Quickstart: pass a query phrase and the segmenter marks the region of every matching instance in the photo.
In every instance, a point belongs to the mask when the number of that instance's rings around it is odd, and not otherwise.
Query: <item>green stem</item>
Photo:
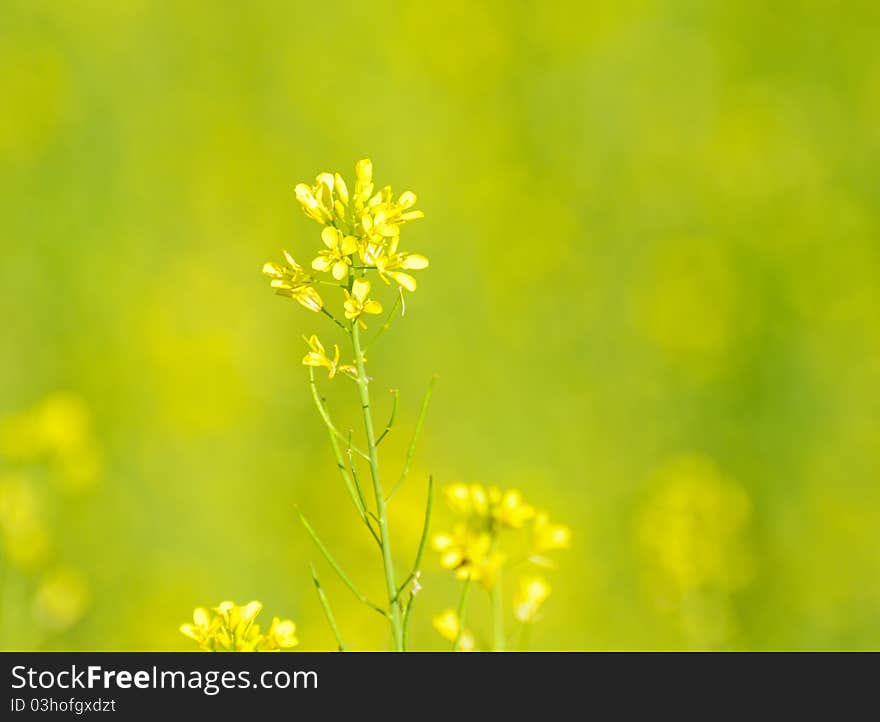
[[[322,307],[321,312],[329,318],[338,326],[343,329],[346,333],[350,334],[351,333],[348,327],[340,321],[330,312],[326,308]]]
[[[363,352],[360,341],[359,325],[356,320],[352,324],[351,333],[358,375],[357,381],[359,389],[368,449],[370,466],[381,542],[386,590],[389,602],[389,613],[394,651],[403,651],[402,629],[401,606],[398,597],[387,519],[385,500],[381,484],[377,447],[370,406],[370,397],[368,385],[368,379],[364,365]]]
[[[383,616],[388,616],[386,611],[368,599],[357,587],[344,571],[317,535],[298,507],[296,510],[305,529],[318,549],[349,590],[353,593],[358,600],[365,605],[376,611]]]
[[[348,650],[338,627],[329,605],[329,602],[324,591],[319,582],[314,566],[310,562],[310,567],[313,580],[325,616],[337,642],[338,651],[343,652]]]
[[[310,383],[315,404],[328,429],[330,441],[337,467],[354,504],[364,523],[377,543],[381,543],[367,516],[368,510],[358,481],[351,453],[351,440],[348,441],[348,454],[352,472],[355,476],[353,482],[342,456],[342,452],[337,439],[337,432],[318,392],[315,378],[314,367],[309,367]]]
[[[471,580],[469,575],[464,582],[457,610],[458,624],[458,631],[452,647],[452,651],[458,651],[458,647],[464,630],[465,622],[465,614]]]
[[[412,439],[408,448],[403,469],[401,474],[388,496],[387,501],[391,499],[404,482],[409,472],[423,425],[429,403],[437,377],[436,375],[431,378],[422,403]]]

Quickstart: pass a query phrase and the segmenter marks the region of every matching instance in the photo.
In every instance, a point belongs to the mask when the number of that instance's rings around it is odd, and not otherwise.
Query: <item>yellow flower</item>
[[[365,279],[356,279],[353,283],[351,292],[345,290],[346,299],[344,303],[345,317],[350,320],[357,320],[363,329],[367,326],[361,318],[362,314],[380,314],[382,311],[382,306],[380,302],[376,300],[368,298],[371,289],[371,285],[369,281]]]
[[[295,634],[296,630],[296,626],[292,620],[282,620],[278,617],[274,617],[267,633],[258,644],[257,651],[278,651],[282,649],[287,649],[298,645],[299,641]]]
[[[473,522],[484,525],[492,529],[504,527],[519,529],[535,514],[534,508],[524,502],[521,494],[517,489],[502,490],[492,485],[487,489],[477,483],[469,485],[458,483],[445,488],[446,500],[453,512]]]
[[[334,344],[334,357],[332,360],[326,355],[325,348],[316,335],[313,335],[306,340],[310,350],[303,359],[303,364],[312,367],[323,367],[328,369],[328,378],[332,379],[339,370],[351,374],[356,374],[356,370],[354,366],[350,365],[339,365],[339,360],[340,354],[338,345]]]
[[[352,260],[348,257],[357,251],[358,246],[357,239],[352,236],[347,236],[334,227],[326,227],[322,232],[321,237],[327,249],[319,251],[319,256],[312,261],[312,268],[320,272],[331,271],[332,276],[337,280],[341,280],[347,277]]]
[[[292,621],[274,618],[267,634],[263,635],[255,621],[262,608],[262,603],[254,601],[242,606],[237,605],[230,601],[226,601],[211,610],[201,607],[195,609],[192,624],[184,624],[180,628],[181,633],[197,642],[201,649],[208,651],[276,651],[294,646],[299,643],[295,635],[296,627]]]
[[[487,590],[493,587],[497,579],[497,574],[506,560],[505,554],[493,549],[493,537],[485,532],[476,532],[464,524],[458,524],[451,533],[442,532],[435,535],[432,541],[433,548],[440,553],[440,563],[443,568],[454,570],[456,577],[461,580],[468,579],[480,582]]]
[[[571,531],[568,526],[561,524],[554,524],[549,521],[549,515],[542,511],[537,513],[534,519],[532,529],[532,549],[534,553],[539,555],[545,552],[569,548],[571,541]]]
[[[283,251],[288,266],[272,262],[265,263],[262,270],[264,275],[270,278],[270,286],[275,289],[277,294],[287,296],[297,301],[306,308],[318,313],[323,307],[323,302],[319,294],[311,285],[313,280],[287,251]]]
[[[448,609],[440,614],[433,617],[432,624],[435,630],[445,639],[450,642],[455,642],[458,640],[458,650],[463,651],[472,651],[475,647],[475,641],[472,633],[466,627],[459,635],[460,623],[457,611]]]
[[[193,613],[193,624],[182,624],[179,629],[181,633],[197,642],[201,648],[210,651],[214,651],[213,643],[213,639],[220,622],[219,617],[212,615],[205,607],[197,607]]]
[[[322,224],[332,223],[334,217],[335,207],[334,191],[335,179],[334,175],[325,172],[318,175],[314,186],[309,186],[303,183],[296,184],[295,193],[296,198],[301,205],[305,214],[309,217]]]
[[[370,261],[375,266],[380,277],[386,284],[390,283],[389,277],[410,292],[416,291],[416,281],[411,275],[403,272],[405,270],[420,270],[428,267],[429,261],[424,255],[401,252],[397,253],[398,237],[390,240],[388,249],[384,249]]]
[[[519,588],[514,600],[514,615],[519,622],[528,623],[535,621],[542,605],[551,594],[551,587],[542,577],[536,576],[534,577],[524,577],[519,580]]]

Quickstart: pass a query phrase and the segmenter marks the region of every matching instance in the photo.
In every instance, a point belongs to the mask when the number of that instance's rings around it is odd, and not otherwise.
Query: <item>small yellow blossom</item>
[[[323,301],[312,285],[313,280],[287,251],[283,251],[288,266],[272,262],[265,263],[263,267],[263,274],[270,278],[270,285],[278,294],[292,298],[311,311],[318,312],[323,308]]]
[[[351,292],[345,290],[346,299],[344,305],[345,313],[345,317],[350,320],[357,320],[363,329],[367,327],[361,316],[364,314],[380,314],[382,311],[382,306],[380,302],[376,300],[368,298],[372,286],[368,280],[359,278],[354,281]]]
[[[347,277],[352,260],[350,256],[358,250],[357,238],[345,234],[333,227],[326,227],[322,232],[321,237],[327,249],[319,251],[319,256],[312,261],[312,268],[320,272],[331,271],[332,276],[337,280],[342,280]]]
[[[322,224],[327,224],[332,222],[335,210],[334,188],[335,182],[335,177],[328,173],[322,173],[317,176],[315,185],[311,187],[303,183],[296,184],[295,195],[307,216]]]
[[[181,633],[197,642],[200,648],[206,651],[276,651],[298,645],[294,622],[275,617],[266,636],[261,634],[259,625],[254,621],[262,609],[262,604],[256,600],[241,607],[230,601],[226,601],[211,610],[201,607],[194,609],[193,623],[181,625],[180,629]]]
[[[475,642],[473,634],[466,628],[460,631],[460,622],[456,610],[448,609],[440,614],[433,617],[432,624],[435,630],[442,637],[448,641],[454,643],[458,639],[458,645],[457,649],[460,651],[472,651],[475,647]]]
[[[339,361],[340,353],[338,345],[334,344],[334,356],[332,360],[326,355],[325,348],[316,335],[313,335],[306,340],[310,350],[303,359],[303,364],[312,367],[323,367],[328,369],[328,378],[332,379],[338,371],[342,371],[351,375],[356,375],[356,368],[352,365],[339,365]]]
[[[514,615],[517,620],[523,623],[529,623],[535,621],[542,606],[551,593],[551,586],[541,577],[536,576],[532,577],[524,577],[519,580],[519,588],[514,600]]]
[[[536,514],[532,527],[532,550],[534,555],[540,555],[546,552],[569,548],[571,541],[571,530],[567,525],[551,523],[546,512],[541,511]],[[532,557],[533,561],[544,561],[537,557]]]
[[[456,577],[462,580],[469,579],[480,582],[487,589],[493,588],[497,579],[497,574],[506,560],[505,554],[493,549],[493,540],[491,535],[485,532],[476,532],[464,524],[458,524],[451,534],[442,532],[435,535],[432,540],[433,548],[440,553],[440,563],[443,568],[454,570]]]
[[[274,617],[267,633],[258,644],[257,651],[276,651],[291,648],[298,645],[299,641],[295,634],[296,630],[296,625],[290,620],[282,620],[278,617]]]
[[[429,261],[424,255],[411,253],[397,252],[398,238],[396,237],[391,240],[387,249],[383,249],[372,261],[375,266],[380,277],[386,284],[391,282],[387,279],[392,279],[402,287],[411,292],[416,291],[416,281],[411,275],[402,271],[409,270],[420,270],[428,267]]]

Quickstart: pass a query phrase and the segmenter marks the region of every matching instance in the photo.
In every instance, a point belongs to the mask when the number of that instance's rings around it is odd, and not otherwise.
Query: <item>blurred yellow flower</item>
[[[502,490],[493,485],[487,489],[481,485],[457,483],[446,488],[445,494],[448,505],[457,514],[473,522],[484,525],[491,529],[506,527],[519,530],[535,513],[534,508],[525,503],[520,492],[516,489]]]
[[[353,365],[339,365],[339,360],[340,354],[338,345],[334,344],[334,356],[332,360],[326,355],[325,348],[316,335],[313,335],[306,340],[310,350],[303,359],[303,364],[312,367],[323,367],[328,369],[328,378],[332,379],[338,371],[340,371],[354,375],[357,371]]]
[[[0,476],[0,533],[2,537],[4,554],[11,564],[25,570],[33,569],[45,561],[49,555],[50,545],[50,536],[44,522],[41,504],[34,487],[23,477],[16,475]]]
[[[498,572],[506,560],[506,556],[493,548],[493,536],[486,532],[477,532],[463,523],[456,525],[452,533],[440,532],[432,538],[432,547],[440,553],[440,563],[443,568],[454,570],[456,577],[462,580],[469,579],[480,582],[486,588],[492,588],[496,581]]]
[[[466,628],[460,631],[460,622],[456,610],[448,609],[438,615],[435,615],[432,620],[432,625],[441,637],[452,643],[458,641],[457,649],[460,651],[472,651],[475,647],[475,641],[472,633]]]
[[[532,553],[539,557],[531,556],[532,561],[544,561],[539,556],[546,552],[569,548],[571,543],[571,530],[567,525],[551,523],[546,512],[540,511],[535,514],[532,526]]]
[[[698,590],[710,588],[723,592],[731,592],[744,586],[751,576],[751,559],[746,549],[744,534],[750,514],[750,503],[745,491],[738,485],[724,478],[711,460],[698,456],[688,456],[673,460],[658,472],[659,488],[644,508],[638,523],[638,538],[655,578],[665,591],[679,597]]]
[[[91,420],[87,406],[81,398],[69,393],[59,392],[51,394],[30,409],[3,419],[0,423],[0,455],[17,462],[32,462],[43,460],[50,462],[59,473],[52,478],[68,491],[81,491],[91,486],[98,477],[101,469],[101,455],[93,434]]]
[[[263,635],[255,621],[262,609],[262,604],[256,601],[240,606],[230,601],[226,601],[211,610],[201,607],[194,609],[192,624],[183,624],[180,628],[181,633],[197,642],[200,648],[206,651],[277,651],[295,646],[298,642],[295,633],[295,626],[292,621],[273,618],[268,634]]]
[[[535,621],[542,606],[551,593],[551,588],[544,578],[538,576],[524,577],[519,580],[518,590],[514,600],[514,615],[517,620],[523,623],[529,623]]]
[[[346,289],[345,292],[346,299],[344,303],[345,317],[350,320],[357,320],[363,329],[367,327],[361,316],[364,314],[380,314],[382,311],[382,306],[380,302],[376,300],[368,298],[372,286],[368,280],[359,278],[353,282],[351,292]]]
[[[347,277],[352,260],[349,256],[357,252],[358,247],[357,239],[352,236],[347,236],[334,227],[326,227],[322,232],[321,237],[327,249],[319,251],[319,255],[312,261],[312,268],[320,272],[331,271],[332,276],[337,280],[342,280]]]
[[[269,630],[257,645],[257,651],[276,651],[291,648],[298,645],[299,641],[295,634],[296,630],[296,625],[290,620],[282,620],[278,617],[273,617]]]
[[[278,294],[292,298],[311,311],[318,312],[323,308],[323,302],[319,294],[312,286],[313,280],[287,251],[283,251],[288,266],[272,262],[265,263],[262,270],[264,275],[270,278],[270,285]]]
[[[46,626],[56,630],[67,629],[80,620],[87,610],[90,603],[91,595],[88,583],[84,576],[75,570],[61,569],[49,574],[41,581],[34,600],[34,614]]]

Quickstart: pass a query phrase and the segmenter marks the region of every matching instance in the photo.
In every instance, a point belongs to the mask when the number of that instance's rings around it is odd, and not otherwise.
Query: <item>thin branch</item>
[[[391,430],[396,419],[399,403],[399,390],[395,389],[390,389],[393,396],[393,404],[391,414],[384,430],[377,439],[376,443],[377,447]]]
[[[345,463],[335,434],[335,430],[318,393],[314,375],[314,367],[309,367],[310,383],[315,403],[328,428],[330,443],[338,469],[348,492],[362,520],[369,530],[377,544],[381,546],[381,542],[368,517],[369,511],[366,507],[366,502],[356,475],[353,482]],[[348,454],[352,470],[355,471],[351,453],[352,448],[349,437]]]
[[[321,312],[329,318],[338,326],[343,329],[346,333],[351,334],[351,332],[347,325],[344,324],[340,321],[330,312],[326,308],[322,306]]]
[[[331,419],[324,403],[318,391],[314,374],[314,367],[309,366],[309,373],[313,399],[317,409],[331,434],[342,441],[347,443],[347,439],[342,433],[338,431]],[[353,450],[365,459],[369,459],[368,455],[357,447],[352,447]]]
[[[411,593],[408,600],[404,611],[402,641],[403,651],[407,651],[408,639],[408,632],[412,609],[415,597],[415,595]]]
[[[381,549],[382,545],[381,539],[374,529],[370,521],[369,516],[376,520],[376,515],[368,508],[366,499],[353,458],[351,444],[351,431],[349,437],[349,445],[347,451],[349,465],[353,479],[355,488],[358,495],[362,510],[361,515],[364,522],[374,539]]]
[[[426,507],[422,532],[414,563],[410,573],[402,585],[398,588],[398,596],[403,593],[407,586],[416,576],[420,567],[428,536],[433,502],[433,476],[429,476]]]
[[[464,629],[466,607],[471,580],[470,574],[465,579],[460,598],[457,612],[458,622],[458,630],[452,647],[452,651],[457,651]]]
[[[408,449],[402,473],[397,482],[391,490],[386,500],[389,501],[404,482],[409,472],[426,414],[428,406],[437,378],[436,374],[431,379],[423,399],[413,436]]]
[[[364,349],[365,354],[371,349],[378,340],[391,326],[394,314],[403,301],[403,290],[399,288],[399,293],[386,318],[382,325],[372,338],[366,345]]]
[[[362,593],[345,573],[327,549],[314,530],[306,519],[301,510],[297,507],[297,512],[303,525],[318,549],[343,582],[356,597],[362,603],[378,612],[384,617],[388,616],[386,611],[372,602]]]
[[[346,645],[330,608],[328,600],[324,591],[319,582],[314,566],[310,563],[309,565],[317,594],[326,618],[337,642],[338,651],[343,652],[347,651]]]

